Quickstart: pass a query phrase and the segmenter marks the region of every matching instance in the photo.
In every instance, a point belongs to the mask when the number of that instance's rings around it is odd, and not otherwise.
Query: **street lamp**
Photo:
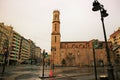
[[[95,39],[94,42],[92,44],[93,55],[94,63],[94,68],[95,76],[95,80],[97,80],[97,73],[96,64],[96,60],[95,55],[96,57],[95,53],[95,49],[97,46],[97,41]]]
[[[112,64],[110,59],[109,48],[108,47],[106,34],[104,22],[104,17],[107,17],[108,15],[109,14],[105,12],[107,11],[105,10],[103,5],[102,5],[96,0],[94,0],[93,5],[93,6],[92,10],[95,11],[99,11],[100,9],[100,12],[102,24],[104,36],[106,48],[107,59],[108,65],[107,72],[108,70],[108,79],[111,80],[115,80],[114,77],[114,73]]]
[[[52,53],[53,51],[52,56],[52,61],[53,61],[52,66],[53,72],[54,70],[54,54],[56,53],[53,53],[57,50],[55,49],[57,48],[53,47],[51,49]]]
[[[45,56],[46,52],[45,54],[45,49],[43,49],[42,60],[43,58],[42,63],[43,63],[42,67],[43,65],[42,73],[42,77],[40,77],[41,79],[48,78],[48,76],[46,76],[45,77],[44,72],[45,60]]]

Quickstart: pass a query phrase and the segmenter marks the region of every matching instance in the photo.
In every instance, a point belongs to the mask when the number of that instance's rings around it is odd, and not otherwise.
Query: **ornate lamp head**
[[[101,9],[100,3],[96,0],[93,2],[93,8],[92,9],[93,11],[97,11]]]
[[[101,16],[103,17],[107,17],[108,15],[109,14],[105,12],[107,11],[103,8],[101,10]]]

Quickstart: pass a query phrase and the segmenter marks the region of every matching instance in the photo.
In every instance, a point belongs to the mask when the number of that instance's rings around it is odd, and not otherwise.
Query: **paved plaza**
[[[39,77],[42,77],[42,68],[41,66],[31,65],[19,65],[15,66],[7,66],[3,76],[1,73],[0,75],[0,79],[3,80],[82,80],[83,78],[87,78],[85,77],[83,76],[88,76],[86,77],[89,78],[93,79],[94,77],[92,73],[79,73],[79,71],[80,69],[76,67],[60,67],[56,68],[53,70],[52,71],[53,75],[55,75],[55,77],[51,78],[42,79]],[[44,75],[45,77],[49,77],[50,73],[50,71],[49,67],[46,68],[45,66]],[[2,67],[0,67],[0,72],[2,69]],[[91,79],[83,79],[85,80],[89,80]],[[76,78],[80,77],[79,78],[79,79]]]
[[[43,73],[42,70],[43,70],[42,67],[43,66],[29,65],[18,65],[16,66],[7,66],[3,76],[1,73],[0,76],[0,80],[95,80],[94,72],[93,69],[90,69],[86,68],[82,69],[78,67],[58,67],[53,70],[52,71],[52,75],[56,76],[54,77],[48,78],[50,74],[50,69],[48,66],[47,68],[45,67],[44,73],[44,77],[48,77],[47,78],[41,79],[40,76],[41,78]],[[2,67],[0,67],[0,72],[2,69]],[[98,76],[98,80],[99,80],[99,74]]]

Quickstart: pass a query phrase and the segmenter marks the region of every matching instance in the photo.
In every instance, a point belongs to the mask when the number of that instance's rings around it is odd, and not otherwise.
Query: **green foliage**
[[[98,41],[96,39],[93,43],[93,48],[96,49],[98,48]]]
[[[102,42],[98,42],[96,39],[93,43],[93,48],[96,49],[102,49],[103,47],[103,43]]]

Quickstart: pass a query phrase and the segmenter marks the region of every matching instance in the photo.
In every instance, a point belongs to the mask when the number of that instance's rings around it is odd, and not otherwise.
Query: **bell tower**
[[[60,35],[60,22],[59,18],[60,12],[58,10],[54,10],[53,12],[53,16],[52,27],[51,40],[51,57],[52,55],[51,59],[53,64],[56,65],[56,64],[59,65],[61,63],[60,58],[60,40],[61,42]]]

